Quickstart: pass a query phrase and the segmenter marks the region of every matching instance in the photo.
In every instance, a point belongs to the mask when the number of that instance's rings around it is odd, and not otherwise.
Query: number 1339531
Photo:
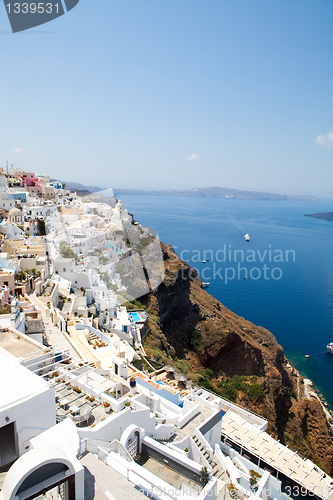
[[[13,3],[15,4],[8,3],[6,6],[8,13],[9,14],[13,13],[17,14],[21,13],[26,14],[28,13],[33,14],[41,14],[45,13],[49,14],[54,13],[59,13],[59,4],[45,3],[31,3],[27,2],[25,3]]]

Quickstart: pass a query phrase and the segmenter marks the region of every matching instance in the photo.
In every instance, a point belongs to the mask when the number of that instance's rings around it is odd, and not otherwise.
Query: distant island
[[[143,195],[166,196],[197,197],[233,199],[255,200],[298,201],[309,201],[314,202],[318,200],[315,197],[306,195],[283,195],[264,192],[250,191],[245,191],[227,188],[217,187],[211,187],[207,188],[197,188],[181,190],[168,190],[158,191],[146,190],[118,189],[113,189],[115,197],[122,194],[129,195]]]
[[[305,216],[310,217],[333,221],[333,212],[327,212],[325,213],[309,214],[305,214]]]
[[[116,197],[123,194],[128,195],[140,195],[163,196],[198,197],[232,199],[257,200],[292,201],[306,201],[313,202],[318,201],[316,197],[305,195],[284,195],[272,193],[253,191],[246,191],[228,188],[216,187],[211,187],[207,188],[196,188],[180,190],[163,190],[159,191],[155,190],[142,190],[117,188],[113,189],[114,196]],[[66,188],[77,191],[77,195],[84,196],[91,194],[94,195],[94,202],[101,196],[109,195],[108,194],[105,189],[97,186],[88,186],[75,182],[65,182]]]

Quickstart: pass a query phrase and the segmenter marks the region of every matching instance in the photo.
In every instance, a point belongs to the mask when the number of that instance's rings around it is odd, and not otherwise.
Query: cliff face
[[[201,281],[194,270],[179,259],[171,247],[162,245],[165,268],[165,279],[158,288],[140,300],[158,316],[161,323],[160,327],[169,345],[174,347],[174,359],[185,359],[189,363],[192,380],[208,383],[210,388],[219,393],[234,388],[232,393],[234,400],[265,417],[269,421],[268,432],[285,444],[309,458],[322,467],[331,475],[333,471],[333,435],[319,401],[304,399],[302,379],[285,358],[283,350],[272,333],[245,320],[232,312],[201,288]],[[160,329],[153,332],[148,340],[148,346],[159,346]],[[193,350],[189,341],[194,330],[200,338],[200,345]],[[208,370],[210,377],[209,383],[203,377]]]

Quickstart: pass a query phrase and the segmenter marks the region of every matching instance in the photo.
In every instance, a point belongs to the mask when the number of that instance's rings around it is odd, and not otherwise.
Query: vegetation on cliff
[[[152,363],[173,364],[178,371],[186,373],[194,384],[204,387],[261,415],[268,420],[268,432],[283,443],[308,458],[332,475],[333,469],[333,435],[320,404],[317,400],[304,399],[302,379],[285,357],[283,350],[271,332],[262,327],[258,327],[233,313],[202,289],[201,281],[197,276],[195,270],[179,259],[171,246],[162,246],[166,277],[157,289],[129,305],[129,307],[144,307],[148,313],[151,330],[145,341],[145,350]]]

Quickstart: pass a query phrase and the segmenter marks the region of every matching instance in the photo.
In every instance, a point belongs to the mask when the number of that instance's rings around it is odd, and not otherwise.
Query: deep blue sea
[[[326,345],[333,340],[333,222],[307,217],[303,214],[333,211],[333,201],[320,201],[316,203],[222,199],[121,195],[121,199],[124,205],[142,224],[156,229],[161,241],[172,244],[180,256],[199,271],[203,281],[210,282],[207,291],[237,314],[271,331],[283,347],[288,358],[304,376],[309,377],[333,408],[333,386],[331,379],[333,372],[333,355],[326,352]],[[243,237],[248,232],[251,239],[247,243]],[[238,276],[238,264],[244,268]],[[210,262],[202,263],[206,256]],[[306,359],[304,354],[309,354],[310,358]],[[247,271],[247,280],[243,278]]]

